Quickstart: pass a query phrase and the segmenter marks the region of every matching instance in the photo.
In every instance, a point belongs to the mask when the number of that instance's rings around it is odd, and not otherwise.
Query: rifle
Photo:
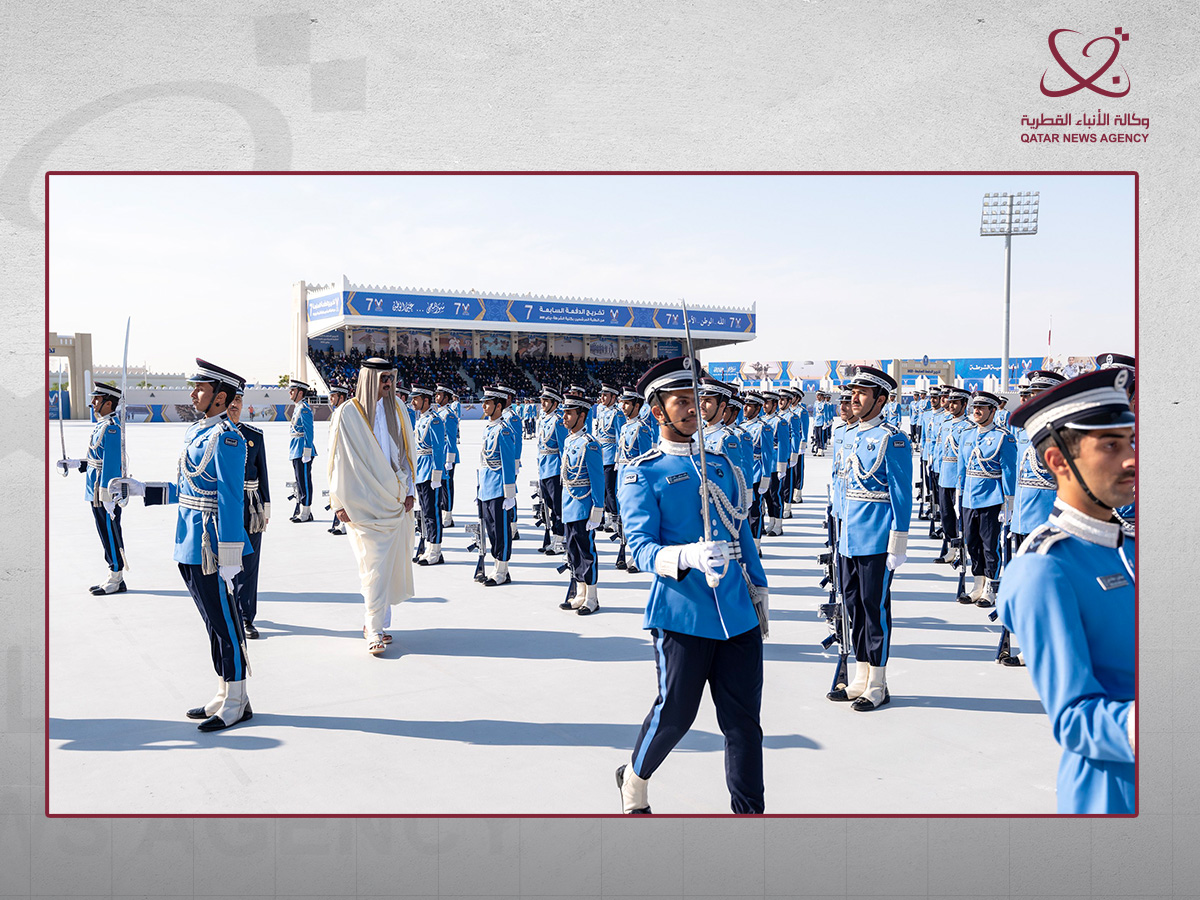
[[[818,611],[826,620],[830,633],[820,642],[822,649],[827,651],[834,643],[838,643],[838,659],[830,692],[843,689],[849,684],[848,661],[850,650],[850,623],[842,594],[836,558],[837,554],[837,538],[835,521],[830,507],[826,514],[827,539],[825,545],[830,548],[828,553],[819,554],[818,563],[825,567],[826,573],[818,586],[829,589],[829,602],[818,605]]]
[[[425,552],[426,547],[423,523],[423,515],[420,509],[415,509],[415,528],[419,538],[413,559],[415,563]]]
[[[534,490],[532,496],[532,511],[534,516],[535,524],[543,527],[544,531],[543,542],[538,552],[547,553],[551,546],[550,521],[548,506],[542,498],[539,480],[531,480],[530,485]]]
[[[556,567],[557,573],[562,574],[571,568],[571,576],[564,600],[560,605],[560,609],[569,610],[575,608],[572,601],[577,595],[577,583],[574,571],[570,564],[569,554],[561,565]]]
[[[474,580],[482,582],[485,578],[485,541],[483,531],[483,517],[482,502],[477,499],[478,522],[466,525],[466,531],[473,539],[472,543],[467,547],[467,551],[478,550],[477,564],[474,575]],[[507,528],[507,523],[503,526]]]
[[[957,551],[951,565],[959,570],[959,576],[957,590],[957,601],[964,604],[973,602],[965,589],[965,579],[967,564],[966,554],[962,552],[963,544],[962,537],[949,539],[949,547]]]
[[[616,518],[616,529],[609,539],[613,542],[620,541],[617,557],[615,563],[615,568],[624,570],[627,569],[626,546],[623,529],[623,522],[619,514]]]

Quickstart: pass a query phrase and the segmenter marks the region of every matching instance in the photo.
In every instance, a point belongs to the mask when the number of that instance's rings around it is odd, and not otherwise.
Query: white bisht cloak
[[[328,463],[331,509],[344,509],[351,519],[346,528],[359,566],[363,595],[369,609],[380,609],[384,603],[395,605],[414,596],[412,556],[414,537],[414,514],[405,511],[404,504],[410,490],[409,479],[404,472],[394,472],[357,401],[344,402],[334,413],[330,429]],[[415,472],[413,453],[414,442],[408,413],[397,403],[397,418],[403,445],[399,450],[408,456],[411,471]]]

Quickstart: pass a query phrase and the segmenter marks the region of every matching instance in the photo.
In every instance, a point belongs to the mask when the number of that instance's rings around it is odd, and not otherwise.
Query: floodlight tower
[[[1012,194],[1005,192],[984,194],[980,230],[980,236],[1005,236],[1005,246],[1004,330],[1002,363],[1000,377],[1000,392],[1007,392],[1009,387],[1010,313],[1011,241],[1012,235],[1033,235],[1037,233],[1039,192],[1025,192]]]

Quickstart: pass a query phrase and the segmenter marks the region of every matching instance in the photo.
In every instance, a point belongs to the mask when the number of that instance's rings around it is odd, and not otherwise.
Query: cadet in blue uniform
[[[960,457],[957,478],[958,501],[962,516],[964,543],[977,584],[969,596],[978,607],[994,607],[1003,547],[1003,525],[1011,521],[1016,485],[1016,441],[1008,431],[995,425],[993,416],[999,407],[999,397],[988,392],[976,391],[971,398],[971,415],[976,427],[964,429],[959,448]]]
[[[1012,523],[1010,527],[1013,550],[1017,548],[1031,532],[1049,519],[1057,492],[1057,485],[1053,475],[1043,464],[1025,429],[1013,423],[1008,427],[1017,443],[1017,480]],[[1066,378],[1059,373],[1047,370],[1035,370],[1025,374],[1017,387],[1022,403],[1063,382]]]
[[[435,400],[438,405],[436,412],[443,422],[446,438],[445,470],[443,476],[439,504],[442,511],[442,523],[444,527],[453,527],[454,475],[459,453],[458,445],[460,425],[460,417],[455,409],[457,396],[451,385],[437,384]]]
[[[263,431],[240,421],[243,404],[243,386],[239,388],[228,407],[228,417],[237,427],[245,442],[246,460],[244,487],[243,524],[251,551],[242,557],[242,570],[233,580],[233,592],[241,617],[246,638],[257,639],[260,635],[254,624],[257,612],[257,600],[262,534],[270,519],[270,493]]]
[[[918,389],[913,391],[913,397],[909,407],[910,440],[915,448],[919,447],[921,443],[921,419],[927,404],[924,391]]]
[[[569,394],[562,404],[563,426],[569,431],[562,450],[563,522],[567,563],[573,577],[579,584],[575,598],[560,605],[565,609],[575,609],[579,615],[587,615],[599,608],[597,593],[598,567],[594,533],[604,514],[604,484],[605,472],[600,443],[585,430],[588,411],[592,404],[587,398]]]
[[[1135,357],[1123,354],[1105,353],[1097,356],[1096,361],[1099,369],[1124,369],[1128,374],[1128,379],[1125,387],[1129,400],[1131,410],[1136,414],[1137,407],[1136,386],[1136,362]],[[1131,503],[1116,510],[1116,514],[1120,520],[1131,525],[1136,522],[1136,503]]]
[[[939,462],[938,480],[939,488],[938,506],[943,533],[944,553],[935,561],[954,564],[962,554],[962,548],[950,545],[959,538],[956,495],[960,463],[960,445],[965,431],[975,426],[965,418],[966,408],[971,396],[965,389],[950,386],[944,393],[943,405],[946,415],[938,430],[937,445],[933,450]],[[980,593],[972,598],[978,599],[982,592],[982,577],[976,579]]]
[[[402,407],[408,414],[410,421],[410,426],[415,429],[416,421],[416,413],[409,403],[411,393],[408,387],[397,377],[395,392],[397,397],[400,402]]]
[[[1010,417],[1010,413],[1006,408],[1008,401],[1008,397],[1001,395],[997,395],[999,403],[999,407],[995,415],[995,422],[998,427],[1008,428]]]
[[[763,443],[763,457],[764,479],[770,480],[763,495],[766,511],[763,535],[783,536],[781,482],[789,458],[791,437],[790,426],[785,427],[777,412],[779,396],[775,391],[767,389],[758,391],[763,401],[762,411],[758,417],[762,422],[764,433],[770,429],[772,450],[768,452],[765,437]]]
[[[561,474],[562,450],[568,435],[559,408],[563,400],[562,394],[544,386],[541,398],[542,412],[537,424],[539,493],[550,525],[552,543],[546,552],[552,554],[563,553],[562,488]]]
[[[446,438],[444,421],[433,409],[433,388],[414,384],[411,389],[412,405],[418,416],[414,429],[414,440],[416,455],[415,486],[421,509],[421,520],[427,553],[416,560],[420,566],[439,565],[444,563],[441,547],[443,532],[440,498],[443,474],[446,463]]]
[[[477,479],[477,493],[482,531],[480,540],[488,539],[495,566],[493,575],[479,578],[487,587],[512,583],[508,568],[512,543],[508,511],[515,507],[516,487],[516,468],[512,442],[502,416],[508,404],[508,392],[494,385],[484,390],[483,411],[488,420],[483,437]]]
[[[648,405],[643,403],[639,412],[639,418],[650,428],[652,446],[656,446],[659,440],[659,424],[652,416]]]
[[[342,385],[330,385],[329,402],[332,414],[349,398],[349,389]],[[331,534],[338,535],[346,535],[346,525],[334,514],[331,526],[328,530]]]
[[[243,517],[246,446],[240,430],[229,420],[225,408],[245,381],[228,370],[197,357],[197,372],[187,381],[194,386],[191,402],[202,417],[187,429],[176,483],[145,483],[126,477],[110,481],[109,490],[115,492],[123,485],[131,496],[143,496],[145,504],[179,503],[174,559],[207,628],[213,665],[220,679],[217,694],[206,705],[186,711],[189,718],[203,719],[198,729],[205,732],[224,729],[253,717],[244,681],[249,672],[240,617],[232,585],[243,567],[243,556],[252,550],[247,543]]]
[[[899,400],[899,392],[893,391],[890,396],[890,401],[885,408],[885,421],[898,430],[900,429],[902,416],[901,407]]]
[[[714,379],[707,379],[702,383],[701,392],[702,411],[707,414],[706,399],[714,396],[711,390],[712,386],[720,386],[727,392],[725,396],[716,395],[714,405],[720,408],[721,420],[713,420],[709,423],[715,427],[719,423],[723,432],[731,436],[737,447],[737,455],[732,457],[741,469],[748,499],[753,497],[754,474],[754,450],[752,438],[737,422],[743,408],[743,402],[737,385],[720,382]],[[728,443],[724,443],[725,451],[717,445],[718,452],[725,452],[732,446]]]
[[[618,483],[624,467],[654,446],[654,437],[650,428],[640,416],[640,411],[644,404],[644,398],[631,387],[626,387],[619,398],[623,415],[626,421],[619,434],[616,461],[616,472]],[[626,559],[626,554],[622,552],[614,565],[634,575],[640,571],[635,564]],[[622,526],[619,530],[622,551],[627,546]]]
[[[317,456],[314,440],[314,426],[312,410],[305,398],[309,389],[308,384],[293,378],[289,384],[289,394],[294,406],[289,432],[289,453],[296,481],[296,506],[291,518],[291,522],[311,522],[314,518],[311,511],[312,497],[312,460]]]
[[[832,426],[830,439],[831,471],[831,481],[829,490],[830,510],[835,522],[835,538],[840,539],[844,525],[846,492],[845,488],[847,475],[846,436],[852,433],[859,420],[852,410],[852,395],[847,389],[840,393],[837,407],[840,420]]]
[[[508,404],[501,418],[514,460],[515,479],[520,474],[524,435],[522,422],[513,405],[517,395],[515,389],[499,383],[496,388],[505,393]],[[515,493],[511,505],[505,506],[510,532],[510,541],[520,538],[517,528],[517,498]]]
[[[942,516],[941,487],[939,472],[942,461],[940,452],[941,428],[942,422],[951,417],[943,404],[947,396],[948,386],[937,386],[931,392],[931,406],[927,413],[922,450],[926,463],[926,476],[924,480],[927,493],[933,499],[930,512],[931,526],[930,537],[933,537],[933,522],[939,522]],[[938,561],[950,562],[953,555],[948,552],[948,543],[943,534],[943,551]]]
[[[121,522],[122,508],[107,487],[111,480],[122,476],[122,443],[121,424],[116,411],[122,399],[121,390],[111,384],[96,382],[89,399],[97,420],[90,437],[86,459],[60,459],[56,465],[64,475],[73,469],[85,474],[85,499],[90,504],[95,526],[103,547],[109,574],[106,580],[89,588],[90,593],[99,596],[127,591],[124,579],[125,557]]]
[[[616,388],[607,384],[602,384],[598,404],[593,411],[592,432],[600,445],[604,463],[606,529],[613,530],[616,526],[616,519],[619,515],[619,507],[617,499],[616,460],[618,437],[626,422],[625,417],[615,404],[618,393]]]
[[[896,382],[879,368],[860,366],[847,384],[851,394],[851,410],[860,420],[856,428],[846,434],[844,448],[845,491],[843,537],[838,546],[844,600],[851,622],[851,641],[856,663],[856,674],[845,690],[834,690],[828,696],[830,700],[851,701],[855,711],[871,711],[889,702],[886,673],[892,631],[891,590],[894,571],[905,562],[912,505],[912,448],[905,434],[883,420],[882,413],[890,391],[896,389]]]
[[[792,488],[792,503],[803,503],[804,466],[810,428],[810,418],[807,406],[805,402],[805,391],[801,388],[793,388],[795,398],[793,406],[796,412],[793,422],[793,442],[797,455],[797,460],[793,469]]]
[[[1125,391],[1130,373],[1119,370],[1100,370],[1066,381],[1025,402],[1012,413],[1012,423],[1026,429],[1043,463],[1057,479],[1057,500],[1049,522],[1035,529],[1006,568],[998,600],[998,615],[1024,646],[1029,671],[1063,752],[1057,775],[1057,813],[1136,813],[1135,744],[1136,637],[1135,548],[1133,529],[1116,519],[1113,509],[1133,503],[1136,487],[1135,422]]]
[[[760,414],[765,400],[757,390],[743,393],[743,404],[745,419],[741,426],[752,441],[753,488],[749,511],[750,528],[757,546],[761,546],[761,539],[764,529],[764,495],[769,491],[775,456],[773,431]]]
[[[629,763],[617,769],[624,813],[650,813],[646,783],[693,723],[707,683],[725,741],[726,780],[734,813],[763,813],[764,797],[760,712],[763,677],[762,642],[767,620],[767,581],[746,519],[747,498],[739,492],[734,464],[716,452],[707,458],[706,477],[701,477],[699,443],[693,440],[699,421],[692,394],[692,371],[700,375],[699,362],[689,357],[661,361],[642,376],[638,384],[661,427],[659,448],[641,456],[624,471],[619,490],[631,552],[640,569],[656,572],[643,622],[653,638],[658,677],[658,696],[642,726]],[[700,490],[708,495],[712,538],[706,542]],[[720,576],[711,588],[705,576]]]

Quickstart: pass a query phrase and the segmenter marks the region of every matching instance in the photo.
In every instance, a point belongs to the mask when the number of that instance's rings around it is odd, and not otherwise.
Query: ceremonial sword
[[[127,389],[127,368],[131,317],[127,317],[127,326],[125,339],[121,381],[121,403],[119,413],[120,432],[121,496],[117,501],[122,507],[128,503],[128,486],[125,480],[128,475],[128,470],[126,453]]]
[[[57,415],[59,422],[60,439],[62,455],[62,460],[66,461],[67,457],[65,447],[65,437],[63,421],[62,394],[63,390],[62,384],[63,372],[63,366],[60,358],[59,365],[59,370],[58,389],[56,397],[57,405]],[[65,466],[61,466],[60,468],[64,478],[68,476],[68,472]]]
[[[712,541],[712,525],[710,517],[709,492],[703,429],[704,422],[699,399],[699,377],[695,367],[698,362],[695,356],[688,318],[686,301],[681,298],[687,348],[687,368],[691,374],[693,399],[697,421],[697,433],[700,462],[700,484],[704,541],[708,543]],[[727,561],[721,573],[706,573],[705,577],[710,588],[717,588],[728,566]]]

